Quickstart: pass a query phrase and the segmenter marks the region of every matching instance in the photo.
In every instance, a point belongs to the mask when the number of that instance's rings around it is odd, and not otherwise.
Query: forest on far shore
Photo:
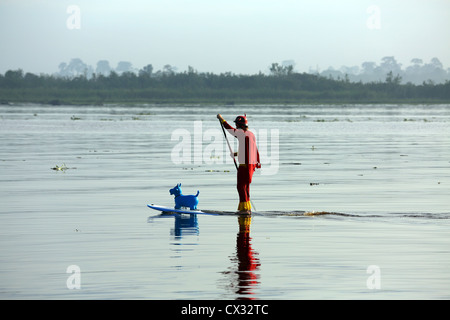
[[[356,81],[347,74],[336,77],[324,74],[299,73],[294,71],[294,65],[273,63],[269,67],[269,74],[260,73],[251,75],[234,74],[230,72],[218,74],[207,72],[199,72],[190,66],[185,72],[179,72],[168,64],[161,70],[154,72],[151,63],[138,71],[124,69],[120,71],[110,69],[106,72],[88,73],[88,69],[67,75],[55,74],[51,75],[43,74],[38,75],[20,70],[10,70],[0,75],[0,103],[5,104],[22,102],[58,105],[67,104],[147,103],[221,103],[226,104],[249,103],[279,103],[283,104],[314,103],[450,103],[450,80],[439,83],[430,80],[420,83],[404,82],[402,74],[398,69],[390,68],[378,69],[378,80],[366,81]],[[80,59],[72,59],[70,64],[60,64],[60,71],[78,65],[80,69]]]

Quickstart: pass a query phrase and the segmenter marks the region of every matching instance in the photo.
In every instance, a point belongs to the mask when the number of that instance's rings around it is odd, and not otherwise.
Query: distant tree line
[[[219,74],[198,72],[191,66],[186,71],[178,72],[175,67],[167,65],[161,70],[155,71],[150,63],[139,70],[133,70],[130,63],[119,63],[115,69],[109,68],[109,63],[99,62],[95,71],[91,72],[79,59],[74,59],[68,64],[59,64],[59,75],[25,73],[21,70],[10,70],[0,77],[0,103],[21,102],[48,103],[56,105],[61,104],[145,103],[156,103],[173,102],[180,103],[209,102],[230,104],[239,103],[450,103],[450,81],[439,83],[425,81],[420,84],[402,83],[402,78],[397,69],[383,69],[385,73],[382,80],[367,82],[352,82],[349,76],[341,78],[316,74],[295,72],[292,64],[274,63],[269,66],[269,74],[260,73],[251,75],[234,74],[229,72]]]
[[[333,79],[346,79],[352,82],[358,82],[360,81],[365,83],[383,81],[388,73],[392,73],[401,83],[423,84],[425,82],[431,84],[435,84],[444,83],[450,79],[450,68],[445,69],[443,65],[438,58],[432,58],[429,63],[425,63],[422,59],[417,58],[411,59],[411,65],[405,68],[392,56],[387,56],[382,58],[380,63],[370,62],[366,62],[362,63],[361,67],[355,66],[350,67],[344,66],[337,70],[332,67],[322,71],[316,70],[316,74]]]
[[[450,79],[450,68],[445,69],[443,65],[438,58],[432,58],[427,64],[420,58],[413,58],[410,65],[404,68],[393,56],[387,56],[382,58],[379,64],[369,61],[363,62],[361,66],[343,66],[338,69],[331,67],[321,71],[310,69],[308,73],[315,74],[335,80],[347,80],[351,82],[361,82],[366,83],[384,81],[389,71],[402,83],[422,84],[424,82],[432,84],[437,84],[444,83]],[[162,70],[155,71],[151,64],[146,65],[141,69],[134,68],[131,62],[125,61],[119,61],[115,68],[111,66],[108,60],[102,60],[98,61],[95,68],[83,62],[81,59],[76,58],[67,63],[63,62],[58,65],[59,71],[53,75],[63,77],[75,77],[83,75],[89,79],[95,75],[99,75],[108,76],[111,72],[115,72],[120,75],[125,72],[132,72],[138,75],[142,73],[157,77],[166,74],[177,73],[177,68],[168,64],[163,67]],[[273,75],[281,74],[285,73],[289,74],[294,73],[295,61],[291,60],[286,60],[280,64],[274,63],[270,66],[268,71]]]

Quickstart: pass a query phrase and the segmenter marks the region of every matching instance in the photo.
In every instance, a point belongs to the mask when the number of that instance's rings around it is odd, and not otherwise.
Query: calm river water
[[[28,105],[0,105],[0,298],[5,299],[450,299],[450,105],[395,105],[269,106],[247,105],[222,106],[170,105],[47,106]],[[255,173],[251,189],[256,214],[246,221],[235,216],[164,216],[146,207],[148,203],[170,206],[175,202],[168,190],[181,182],[184,194],[194,194],[199,190],[199,209],[234,211],[238,204],[235,169],[216,116],[220,112],[230,123],[238,115],[246,113],[251,128],[257,136],[264,169]],[[329,213],[308,215],[304,212]]]

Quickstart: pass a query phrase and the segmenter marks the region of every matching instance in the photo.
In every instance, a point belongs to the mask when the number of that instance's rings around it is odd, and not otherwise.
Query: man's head
[[[233,121],[237,124],[236,125],[237,128],[246,129],[248,128],[248,122],[246,116],[246,115],[242,116],[237,116],[235,120]]]

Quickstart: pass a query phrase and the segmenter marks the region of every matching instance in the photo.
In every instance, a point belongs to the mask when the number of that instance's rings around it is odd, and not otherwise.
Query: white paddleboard
[[[175,209],[174,207],[160,206],[162,205],[147,204],[148,207],[152,209],[160,211],[164,213],[170,213],[191,214],[196,214],[217,215],[237,215],[240,213],[232,212],[221,211],[207,210],[203,211],[199,210],[189,210],[188,208],[184,209]]]
[[[202,211],[198,210],[180,209],[176,209],[172,207],[161,206],[152,204],[148,204],[147,206],[152,209],[164,212],[180,213],[191,214],[199,214],[203,213]]]

